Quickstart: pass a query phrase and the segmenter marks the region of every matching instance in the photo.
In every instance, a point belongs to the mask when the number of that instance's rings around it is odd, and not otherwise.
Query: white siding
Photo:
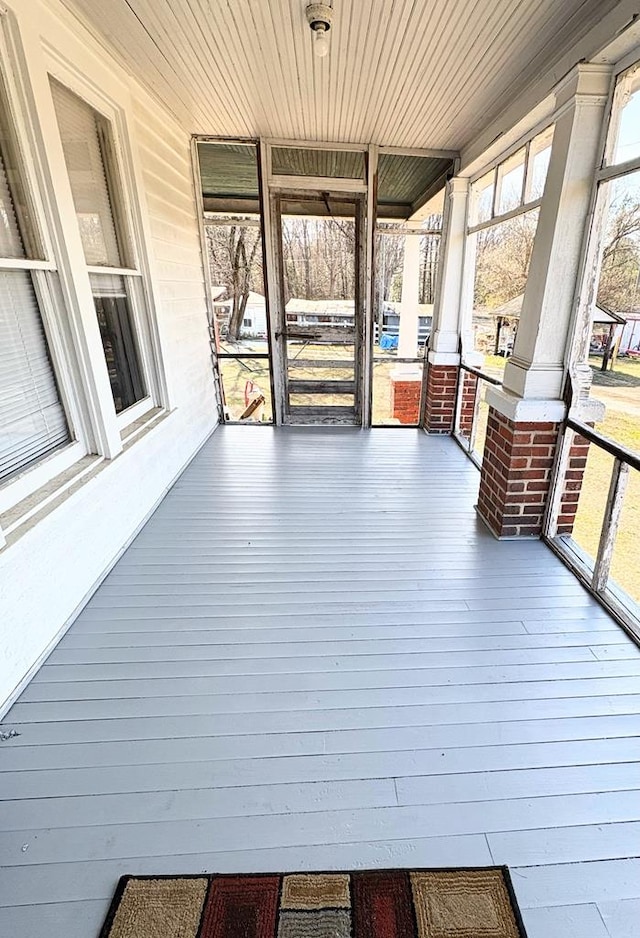
[[[171,408],[167,416],[36,523],[28,531],[0,551],[0,601],[2,628],[2,653],[0,657],[0,701],[7,699],[58,635],[168,487],[215,426],[216,410],[208,338],[202,263],[188,134],[118,67],[104,50],[87,35],[57,3],[26,0],[16,11],[33,84],[46,80],[46,62],[36,28],[61,57],[90,81],[105,83],[127,102],[127,123],[136,176],[139,181],[142,225],[145,231],[157,322]],[[48,150],[44,120],[44,146]]]

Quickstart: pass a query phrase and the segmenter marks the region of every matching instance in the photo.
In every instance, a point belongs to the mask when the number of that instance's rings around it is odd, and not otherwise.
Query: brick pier
[[[497,537],[531,536],[536,537],[540,535],[550,488],[559,428],[559,424],[552,422],[514,422],[490,406],[477,511]]]
[[[456,365],[444,365],[428,364],[426,391],[425,429],[430,433],[437,434],[449,434],[453,432],[458,369]]]

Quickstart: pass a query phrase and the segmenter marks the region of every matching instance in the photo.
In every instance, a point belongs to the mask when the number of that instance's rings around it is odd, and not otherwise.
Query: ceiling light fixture
[[[324,3],[309,3],[306,8],[306,14],[308,23],[312,31],[313,37],[313,46],[314,52],[318,57],[323,58],[328,54],[330,45],[328,33],[332,25],[333,13],[331,6]]]

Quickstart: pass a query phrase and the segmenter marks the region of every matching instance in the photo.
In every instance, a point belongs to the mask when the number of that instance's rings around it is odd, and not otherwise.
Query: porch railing
[[[629,576],[629,582],[635,581],[635,597],[628,594],[612,577],[611,570],[617,540],[620,533],[625,503],[625,492],[629,498],[628,485],[634,473],[640,473],[640,455],[597,431],[593,427],[571,418],[567,418],[557,467],[554,495],[550,502],[545,540],[554,549],[590,590],[615,616],[636,639],[640,639],[640,584],[632,573],[637,560],[635,556],[630,556],[623,565]],[[574,529],[580,509],[580,501],[591,488],[593,482],[585,477],[589,455],[594,446],[613,457],[610,473],[608,491],[602,512],[597,549],[593,557],[574,537]],[[592,506],[583,505],[582,510],[592,522],[599,512]],[[624,523],[634,525],[634,519],[631,513]],[[634,489],[638,484],[639,476],[633,480]],[[606,491],[606,481],[601,492]]]
[[[485,401],[486,385],[501,386],[502,382],[497,378],[462,362],[458,374],[454,423],[454,438],[479,470],[482,464],[488,414],[488,406]]]

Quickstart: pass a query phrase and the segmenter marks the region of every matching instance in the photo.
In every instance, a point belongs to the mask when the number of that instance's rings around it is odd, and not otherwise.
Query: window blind
[[[36,296],[29,271],[0,271],[0,479],[5,479],[69,440],[69,431],[48,352],[46,338]]]
[[[51,80],[52,93],[86,261],[88,266],[123,267],[118,241],[106,170],[103,148],[106,131],[106,121],[87,103],[56,81]]]

